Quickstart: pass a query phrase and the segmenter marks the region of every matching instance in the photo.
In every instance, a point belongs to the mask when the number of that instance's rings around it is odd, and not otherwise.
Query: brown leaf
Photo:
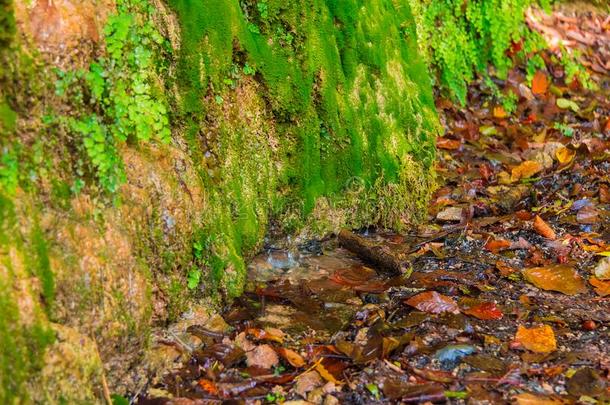
[[[334,384],[341,384],[341,382],[336,379],[321,363],[322,362],[318,362],[315,367],[318,372],[325,380]]]
[[[273,348],[270,345],[264,344],[258,346],[251,351],[246,352],[246,361],[248,366],[258,367],[266,369],[270,369],[275,366],[279,363],[279,359],[277,354]]]
[[[458,149],[461,145],[461,141],[457,140],[450,139],[442,137],[438,137],[440,138],[437,138],[436,143],[437,148],[448,150],[454,150]]]
[[[557,398],[538,395],[527,393],[522,393],[514,396],[514,401],[516,405],[561,405],[565,402]]]
[[[536,174],[543,170],[542,164],[536,161],[528,160],[515,167],[511,171],[511,181],[514,182],[523,179],[529,178],[535,174]]]
[[[302,356],[293,350],[286,348],[278,348],[278,352],[282,358],[283,358],[291,365],[296,368],[302,368],[306,363]]]
[[[515,340],[528,350],[538,353],[549,353],[555,351],[557,347],[555,335],[553,329],[548,325],[544,325],[537,327],[529,328],[519,325],[515,338]]]
[[[295,392],[305,398],[307,393],[322,385],[323,382],[318,371],[312,370],[302,374],[296,378],[296,383],[294,388]]]
[[[495,264],[497,269],[501,272],[500,273],[503,277],[507,277],[516,272],[518,270],[501,261],[497,261]]]
[[[487,250],[492,252],[493,253],[498,253],[503,250],[507,249],[511,246],[511,242],[503,239],[497,239],[495,240],[491,240],[486,243],[484,247]]]
[[[610,203],[610,187],[604,184],[601,184],[599,188],[599,202],[603,204],[605,204]]]
[[[578,210],[576,217],[578,223],[585,224],[595,224],[599,222],[599,212],[594,206],[588,205]]]
[[[497,307],[495,303],[488,302],[484,302],[464,310],[464,313],[475,317],[482,320],[497,320],[502,319],[503,315],[502,311]]]
[[[531,268],[523,270],[523,275],[526,280],[537,287],[546,290],[557,291],[569,295],[576,295],[586,291],[586,287],[584,281],[572,267],[567,265],[550,265],[552,266]]]
[[[426,291],[409,298],[405,303],[421,311],[436,314],[446,312],[458,313],[459,309],[456,302],[452,298],[442,295],[435,291]]]
[[[548,239],[555,240],[556,238],[556,233],[541,217],[537,215],[534,220],[533,224],[533,228],[535,232],[544,237]]]
[[[547,92],[548,86],[548,82],[547,75],[543,72],[539,70],[535,74],[532,81],[532,93],[536,95],[543,95]]]

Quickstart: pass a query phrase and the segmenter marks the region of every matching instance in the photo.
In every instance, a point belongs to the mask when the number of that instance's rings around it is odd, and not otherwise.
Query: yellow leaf
[[[519,324],[515,338],[522,346],[528,350],[538,353],[549,353],[555,351],[557,348],[555,335],[553,329],[548,325],[544,325],[539,327],[527,328]]]
[[[315,367],[318,372],[323,378],[329,382],[336,384],[341,384],[341,382],[336,379],[331,373],[327,371],[325,367],[319,362],[317,362]]]
[[[571,266],[565,265],[553,265],[549,266],[524,269],[522,274],[527,281],[539,288],[546,290],[558,291],[567,295],[576,295],[585,292],[587,289],[583,280],[580,276]]]
[[[528,178],[541,171],[542,171],[543,167],[539,162],[535,161],[526,161],[513,168],[511,172],[511,181],[515,182],[521,179]]]
[[[589,283],[594,287],[595,291],[599,296],[604,297],[610,295],[610,281],[603,281],[598,279],[594,277],[589,278]]]
[[[574,150],[569,149],[565,147],[560,147],[556,152],[556,157],[558,161],[562,164],[566,164],[571,162],[574,158],[576,154],[576,151]]]

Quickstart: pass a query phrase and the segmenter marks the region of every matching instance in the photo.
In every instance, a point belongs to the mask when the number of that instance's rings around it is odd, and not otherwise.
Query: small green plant
[[[285,396],[283,395],[284,394],[271,392],[266,395],[265,400],[270,403],[281,403],[285,401]]]
[[[13,150],[7,147],[4,147],[1,153],[0,160],[0,189],[4,192],[10,195],[14,194],[19,182],[19,162],[16,155]]]
[[[555,122],[553,126],[553,128],[559,130],[563,136],[569,137],[573,137],[574,133],[574,129],[571,127],[563,123]]]
[[[266,1],[259,1],[257,4],[257,8],[261,19],[265,20],[268,19],[269,16],[268,11],[268,5]]]

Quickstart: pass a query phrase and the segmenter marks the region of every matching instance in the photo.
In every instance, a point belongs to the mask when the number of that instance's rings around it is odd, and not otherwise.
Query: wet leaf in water
[[[597,372],[591,368],[587,367],[584,367],[575,372],[573,376],[566,382],[566,388],[569,394],[577,397],[586,396],[595,397],[603,393],[606,385]]]
[[[414,296],[405,301],[405,303],[421,311],[436,314],[446,312],[458,313],[459,309],[456,302],[451,298],[434,291],[427,291],[422,293],[421,293]]]
[[[475,347],[468,345],[449,345],[439,350],[435,353],[435,357],[442,363],[456,363],[461,359],[475,352]]]
[[[522,274],[527,281],[539,288],[546,290],[558,291],[567,295],[574,295],[586,292],[586,286],[583,279],[571,266],[565,265],[552,265],[545,267],[536,267],[523,270]]]
[[[549,325],[545,325],[537,327],[529,328],[519,325],[515,338],[515,340],[528,350],[538,353],[549,353],[555,351],[557,347],[554,331]]]
[[[282,358],[283,358],[291,365],[296,368],[302,368],[306,363],[302,356],[293,350],[286,348],[278,348],[278,352]]]
[[[548,81],[547,76],[544,72],[539,70],[535,74],[532,80],[532,85],[531,89],[533,94],[538,95],[543,95],[546,93],[548,86]]]
[[[558,398],[552,397],[544,396],[527,393],[523,393],[515,396],[514,400],[517,405],[562,405],[566,403]]]
[[[482,320],[498,320],[503,318],[503,314],[501,310],[497,307],[495,303],[488,302],[484,302],[479,304],[463,310],[464,314],[470,315]]]
[[[439,370],[422,369],[412,368],[411,371],[415,374],[427,380],[437,382],[446,383],[450,383],[455,381],[456,377],[451,374],[450,372]]]
[[[492,252],[493,253],[498,253],[503,250],[507,249],[511,246],[511,242],[507,240],[503,239],[496,239],[488,241],[485,245],[485,249]]]
[[[511,172],[511,181],[515,182],[519,180],[529,178],[543,170],[543,166],[539,162],[535,161],[526,161],[513,168]]]
[[[610,280],[610,257],[604,257],[604,258],[600,260],[594,270],[594,274],[597,279],[602,280]]]
[[[589,283],[593,286],[595,291],[599,296],[604,297],[610,295],[610,280],[608,281],[603,281],[598,279],[594,277],[589,278]]]
[[[535,232],[544,237],[548,239],[555,240],[556,238],[556,233],[541,217],[537,215],[534,220],[533,224],[533,228]]]

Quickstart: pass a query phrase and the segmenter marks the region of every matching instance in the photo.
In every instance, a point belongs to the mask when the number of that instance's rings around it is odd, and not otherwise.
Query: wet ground
[[[161,344],[180,346],[184,358],[139,397],[140,404],[200,404],[228,402],[313,404],[428,403],[610,404],[610,99],[610,25],[607,16],[564,12],[537,24],[555,30],[551,34],[583,52],[582,61],[591,74],[592,91],[577,80],[569,80],[566,67],[552,61],[551,52],[544,55],[549,68],[528,81],[524,69],[515,69],[499,87],[517,94],[516,110],[510,114],[493,101],[492,90],[483,81],[472,85],[468,107],[460,107],[440,97],[437,103],[447,135],[438,141],[440,186],[429,208],[429,221],[399,235],[370,228],[358,232],[407,264],[402,274],[393,274],[360,260],[359,256],[342,248],[335,237],[304,243],[290,252],[270,248],[251,262],[247,293],[224,313],[201,325],[190,325],[183,338]]]

